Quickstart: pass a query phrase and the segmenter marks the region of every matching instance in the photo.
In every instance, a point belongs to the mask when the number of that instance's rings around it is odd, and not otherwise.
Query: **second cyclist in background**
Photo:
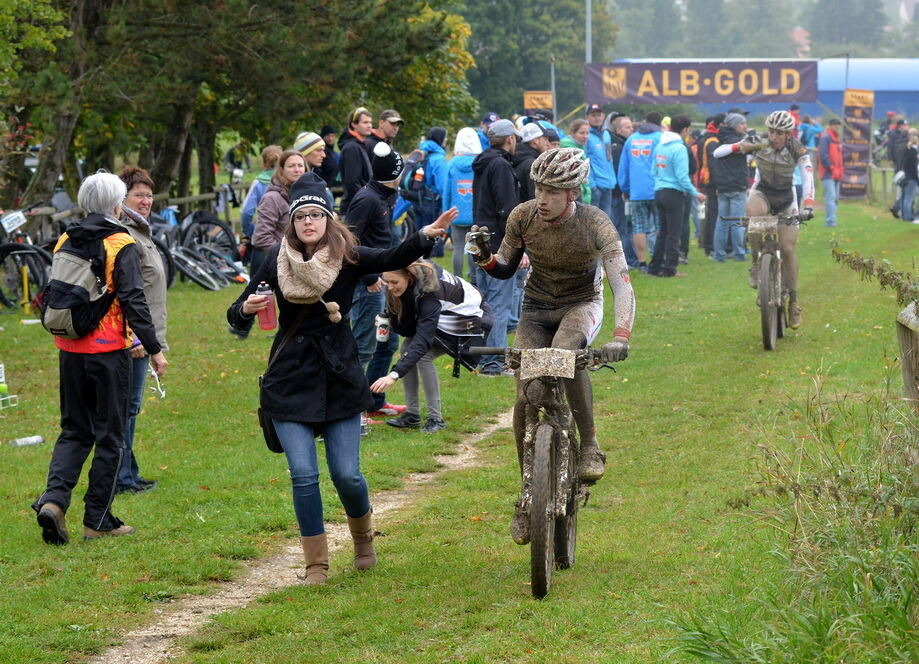
[[[789,111],[780,110],[771,113],[766,119],[767,137],[721,145],[712,153],[717,159],[733,152],[756,153],[756,171],[753,185],[748,196],[746,207],[746,216],[788,215],[801,213],[804,218],[811,218],[814,201],[813,168],[808,150],[794,137],[795,121]],[[797,289],[798,263],[795,251],[799,230],[797,225],[780,224],[778,231],[779,246],[782,256],[782,282],[788,293],[788,326],[796,330],[802,323],[802,308],[799,303]],[[750,269],[749,284],[755,289],[758,283],[757,258],[759,247],[757,237],[749,236],[754,263]],[[802,200],[798,202],[794,184],[795,169],[800,169],[803,193]]]

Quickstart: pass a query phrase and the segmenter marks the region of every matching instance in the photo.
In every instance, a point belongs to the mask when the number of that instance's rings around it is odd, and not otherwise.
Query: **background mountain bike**
[[[51,253],[34,244],[26,229],[26,225],[34,210],[43,204],[39,202],[23,210],[7,212],[0,217],[0,285],[0,307],[12,310],[20,309],[26,315],[38,310],[38,298],[50,279]]]
[[[528,404],[524,427],[523,478],[522,506],[528,509],[530,524],[531,593],[540,600],[549,592],[554,568],[566,569],[574,566],[575,558],[578,507],[589,498],[588,486],[578,479],[578,446],[576,429],[562,379],[573,377],[576,370],[586,368],[590,370],[614,367],[600,363],[600,351],[589,349],[575,351],[554,348],[526,349],[474,347],[467,351],[473,355],[504,355],[508,363],[516,372]]]
[[[746,227],[748,235],[758,235],[762,238],[756,266],[758,276],[757,289],[757,303],[760,309],[762,339],[765,350],[775,350],[777,338],[782,338],[788,321],[788,291],[783,287],[781,271],[782,258],[778,242],[778,224],[798,225],[809,219],[799,215],[771,215],[756,217],[725,217],[724,219]]]

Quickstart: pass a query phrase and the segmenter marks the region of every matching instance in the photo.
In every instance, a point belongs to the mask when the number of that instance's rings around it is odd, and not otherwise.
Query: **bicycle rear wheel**
[[[759,258],[760,263],[759,270],[758,301],[761,317],[761,331],[765,350],[774,350],[776,346],[777,334],[777,306],[778,294],[774,293],[775,281],[775,272],[778,266],[774,256],[764,252]]]
[[[209,246],[225,256],[229,256],[233,260],[239,260],[236,238],[231,228],[225,223],[215,218],[203,218],[192,222],[182,236],[182,245],[192,249],[197,246]]]
[[[159,239],[154,237],[152,240],[162,260],[166,277],[166,284],[167,290],[174,285],[176,269],[172,256],[166,243]]]
[[[536,598],[541,599],[548,593],[555,561],[554,542],[555,519],[554,512],[556,471],[555,466],[554,441],[555,431],[548,423],[542,423],[537,427],[534,439],[534,450],[530,513],[531,593]]]
[[[569,447],[568,461],[567,465],[568,491],[564,515],[555,518],[555,533],[554,537],[555,559],[556,566],[560,569],[569,569],[575,564],[575,551],[576,545],[578,500],[580,484],[578,479],[577,466],[577,450],[574,442],[570,437],[574,435],[569,433],[569,438],[565,442]]]
[[[32,245],[14,243],[0,244],[0,304],[9,309],[18,309],[28,304],[37,310],[38,299],[48,282],[50,273],[51,256],[44,250]],[[26,287],[28,294],[26,298]]]

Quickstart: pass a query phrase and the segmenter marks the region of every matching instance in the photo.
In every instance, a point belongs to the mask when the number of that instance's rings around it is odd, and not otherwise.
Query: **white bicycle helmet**
[[[793,116],[788,111],[782,110],[771,112],[765,121],[766,128],[778,131],[789,132],[794,130],[795,126],[795,121]]]
[[[530,176],[533,182],[549,187],[560,189],[573,189],[578,187],[587,180],[590,170],[589,160],[582,158],[583,151],[575,148],[554,148],[544,152],[535,159],[531,167]]]

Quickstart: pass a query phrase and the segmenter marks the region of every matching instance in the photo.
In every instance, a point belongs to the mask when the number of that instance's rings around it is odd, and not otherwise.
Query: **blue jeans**
[[[517,269],[515,276],[512,279],[514,283],[511,309],[508,321],[508,332],[516,331],[521,311],[523,292],[526,280],[531,268]]]
[[[384,292],[381,290],[377,292],[369,292],[361,282],[354,292],[350,314],[353,335],[355,339],[360,363],[362,367],[366,368],[372,357],[376,346],[376,332],[375,317],[384,310]]]
[[[294,509],[302,536],[313,536],[324,533],[323,507],[318,479],[319,475],[314,426],[306,423],[275,420],[274,426],[287,458],[291,477]],[[360,415],[356,415],[322,424],[323,439],[330,476],[348,516],[354,518],[362,517],[370,510],[369,493],[366,481],[360,470]]]
[[[497,347],[507,347],[507,332],[513,298],[513,293],[515,280],[513,278],[504,280],[493,278],[483,268],[476,266],[476,286],[482,293],[485,300],[491,305],[495,320],[486,340],[486,346]],[[481,356],[478,366],[480,370],[499,371],[503,364],[503,357],[494,355]]]
[[[916,195],[919,188],[919,181],[913,180],[908,180],[904,183],[901,206],[900,219],[906,221],[911,221],[914,219],[913,210],[913,206]]]
[[[839,182],[830,178],[825,178],[822,180],[824,188],[825,216],[825,226],[836,226],[836,213],[839,194]]]
[[[610,218],[619,235],[621,240],[626,261],[629,266],[633,268],[637,267],[639,262],[636,254],[632,240],[632,233],[630,221],[625,214],[625,202],[621,195],[612,197]]]
[[[612,217],[612,212],[611,208],[612,204],[612,189],[607,189],[595,187],[591,187],[591,204],[601,209],[607,216]]]
[[[375,341],[375,349],[371,359],[367,366],[366,373],[368,384],[372,384],[378,379],[386,375],[390,372],[390,366],[393,356],[398,349],[400,339],[399,335],[390,329],[388,340],[384,342]],[[386,397],[385,393],[372,393],[374,403],[373,410],[378,410],[384,406],[386,402]]]
[[[142,407],[146,375],[149,363],[149,356],[145,355],[143,358],[131,358],[131,386],[128,417],[126,423],[124,439],[125,449],[118,474],[117,484],[122,486],[133,487],[137,485],[140,479],[139,470],[136,458],[133,452],[133,442],[137,417]]]
[[[747,195],[744,191],[718,194],[718,216],[715,228],[713,244],[713,250],[714,261],[723,262],[726,258],[726,247],[729,235],[733,246],[734,260],[745,261],[745,251],[744,246],[745,230],[743,226],[737,225],[737,221],[725,221],[723,217],[741,217],[745,215]]]

